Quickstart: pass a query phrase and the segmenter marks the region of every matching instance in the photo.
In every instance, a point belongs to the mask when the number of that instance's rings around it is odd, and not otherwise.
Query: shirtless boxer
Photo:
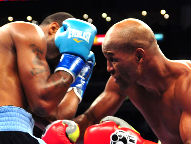
[[[0,143],[6,144],[9,143],[33,143],[43,143],[42,140],[37,141],[32,134],[34,123],[34,121],[30,113],[31,112],[41,117],[49,116],[51,112],[62,100],[71,84],[78,78],[78,75],[86,64],[89,57],[90,51],[96,32],[96,28],[91,24],[84,21],[72,18],[71,14],[59,12],[49,16],[38,26],[34,24],[25,22],[15,22],[6,24],[0,28],[0,66],[0,93],[1,91],[0,100]],[[59,60],[55,69],[55,73],[51,74],[46,58],[48,61]],[[79,98],[75,97],[73,103],[79,103]],[[63,24],[63,20],[65,20]]]
[[[74,119],[80,126],[82,134],[87,127],[100,121],[104,117],[108,115],[114,115],[128,95],[131,101],[142,114],[162,144],[191,144],[191,62],[184,60],[168,60],[161,51],[158,45],[153,32],[150,27],[140,20],[128,18],[117,23],[110,28],[106,34],[102,47],[103,53],[107,60],[107,71],[111,73],[110,77],[103,92],[92,104],[88,110]]]

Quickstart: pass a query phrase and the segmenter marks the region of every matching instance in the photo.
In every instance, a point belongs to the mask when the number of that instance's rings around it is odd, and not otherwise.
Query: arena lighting
[[[164,10],[162,10],[160,11],[161,15],[165,15],[166,13],[166,11]]]
[[[145,16],[147,15],[147,11],[142,11],[142,15]]]
[[[87,21],[90,23],[92,23],[94,21],[90,18],[89,17]]]
[[[165,19],[169,19],[169,14],[165,14],[164,17]]]
[[[105,37],[105,34],[98,34],[100,35],[96,35],[94,41],[94,45],[102,45],[103,42]],[[164,39],[164,35],[161,33],[156,33],[155,36],[156,40],[161,41]]]
[[[111,21],[111,17],[106,17],[106,21],[108,22]]]
[[[27,16],[27,20],[30,21],[32,21],[32,16]]]
[[[11,16],[9,16],[8,19],[9,21],[13,21],[13,17]]]
[[[164,36],[162,33],[157,33],[156,35],[155,33],[155,38],[159,41],[163,40]]]
[[[94,45],[101,45],[105,37],[105,34],[99,34],[101,35],[96,35],[94,41]]]
[[[107,14],[106,13],[102,13],[102,18],[106,18],[107,16]]]
[[[88,19],[89,15],[88,17],[88,14],[84,14],[83,17],[84,19]]]

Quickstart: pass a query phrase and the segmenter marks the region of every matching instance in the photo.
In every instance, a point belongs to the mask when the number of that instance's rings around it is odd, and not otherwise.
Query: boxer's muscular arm
[[[37,117],[36,115],[33,115],[33,117],[35,120],[35,125],[42,130],[44,130],[44,129],[47,125],[48,124],[51,122],[55,121],[56,120],[68,119],[69,120],[75,117],[78,107],[79,103],[79,98],[78,98],[73,90],[72,90],[68,92],[67,92],[64,97],[63,99],[54,110],[52,110],[49,116],[42,119],[41,117]]]
[[[63,99],[56,108],[51,114],[52,118],[52,120],[63,119],[70,119],[74,118],[75,115],[77,111],[79,103],[79,99],[76,95],[74,91],[75,90],[70,90],[72,91],[67,92]]]
[[[100,96],[97,97],[90,107],[85,113],[80,115],[74,119],[80,126],[80,128],[82,135],[80,136],[83,136],[83,134],[86,128],[91,125],[97,123],[104,117],[108,115],[113,115],[119,108],[124,100],[125,100],[126,96],[125,94],[121,94],[124,92],[120,91],[120,90],[118,86],[114,81],[112,77],[110,77],[106,85],[104,92],[102,92]]]
[[[184,144],[191,144],[191,112],[184,112],[186,111],[182,112],[181,118],[180,121],[180,127],[179,125],[180,129],[180,133],[182,140]]]
[[[29,24],[23,23],[16,24],[12,24],[12,35],[13,42],[16,48],[17,55],[17,59],[19,75],[26,96],[29,104],[32,110],[37,114],[41,116],[49,114],[52,109],[57,106],[64,96],[72,81],[71,75],[63,71],[59,71],[51,75],[50,74],[50,70],[45,58],[46,52],[46,46],[47,44],[45,40],[44,35],[41,29],[37,26]]]
[[[180,96],[179,102],[180,100],[180,106],[182,113],[181,115],[179,127],[180,135],[184,144],[191,144],[191,107],[190,109],[191,105],[191,74],[190,74],[181,78],[180,82],[177,84],[177,88],[178,88],[176,92],[177,92],[179,98]]]

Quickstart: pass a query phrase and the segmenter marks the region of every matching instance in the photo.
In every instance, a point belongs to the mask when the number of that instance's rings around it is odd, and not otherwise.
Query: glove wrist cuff
[[[78,74],[79,74],[85,63],[85,61],[81,58],[78,56],[66,53],[65,53],[63,54],[62,55],[60,61],[57,67],[56,66],[55,72],[61,70],[65,71],[71,74],[73,78],[73,82],[74,82]]]
[[[81,91],[82,90],[76,87],[70,87],[67,92],[71,91],[72,89],[76,95],[79,99],[79,103],[81,103],[82,99],[83,94],[82,96],[81,92],[82,93]]]

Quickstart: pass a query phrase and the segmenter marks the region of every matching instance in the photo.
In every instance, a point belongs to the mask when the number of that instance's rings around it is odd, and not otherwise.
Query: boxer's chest
[[[137,106],[138,108],[141,112],[152,129],[159,138],[163,138],[164,139],[169,143],[171,143],[175,141],[173,140],[179,141],[180,138],[179,133],[179,122],[181,113],[174,101],[173,93],[171,91],[167,91],[160,97],[162,98],[154,98],[157,96],[150,94],[149,98],[146,98],[142,100],[137,102]]]

